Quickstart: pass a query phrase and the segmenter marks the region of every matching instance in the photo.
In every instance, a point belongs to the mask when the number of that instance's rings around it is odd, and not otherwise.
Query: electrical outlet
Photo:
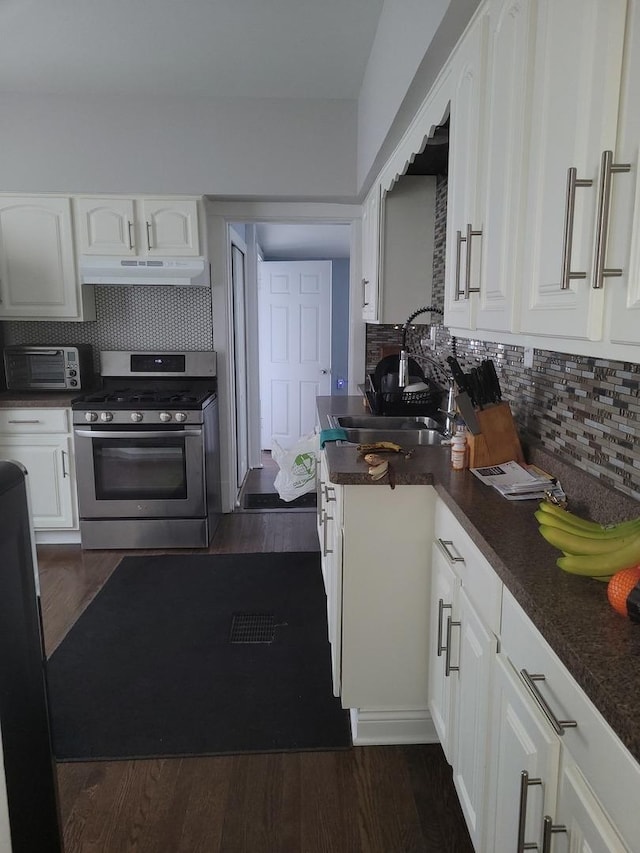
[[[524,349],[523,364],[525,368],[533,368],[534,353],[534,349],[531,347],[525,347]]]

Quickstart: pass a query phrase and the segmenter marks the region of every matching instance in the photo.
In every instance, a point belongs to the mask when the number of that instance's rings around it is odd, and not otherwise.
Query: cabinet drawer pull
[[[593,289],[599,289],[603,287],[603,277],[618,277],[622,275],[622,269],[612,268],[605,268],[609,220],[612,177],[614,173],[629,172],[631,168],[630,164],[613,164],[613,151],[605,150],[602,154],[597,209],[594,260],[594,270]]]
[[[40,424],[42,420],[36,419],[9,419],[8,422],[9,424],[22,425],[27,425]]]
[[[150,251],[152,249],[151,232],[151,228],[152,228],[151,224],[148,220],[146,223],[147,249]]]
[[[459,666],[453,666],[450,661],[451,653],[451,643],[452,627],[461,625],[461,621],[453,621],[450,615],[447,619],[446,639],[445,660],[445,676],[448,678],[451,672],[459,672]]]
[[[67,478],[69,475],[69,473],[66,466],[66,451],[62,450],[61,452],[62,468],[62,472],[63,478]]]
[[[475,236],[482,236],[482,230],[473,230],[471,223],[467,224],[466,239],[467,246],[466,249],[466,263],[464,296],[468,300],[470,293],[480,292],[480,287],[471,288],[472,247],[472,238]]]
[[[464,557],[463,557],[457,553],[452,553],[448,546],[454,547],[452,540],[443,540],[438,537],[437,541],[449,562],[453,564],[453,563],[460,562],[465,563]]]
[[[128,233],[129,249],[132,250],[134,249],[133,228],[133,224],[132,220],[127,222],[128,229]]]
[[[456,253],[455,276],[455,283],[454,300],[459,301],[460,297],[464,295],[464,290],[460,289],[461,257],[462,243],[466,241],[466,237],[462,237],[462,233],[459,229],[456,233]]]
[[[575,195],[577,187],[590,187],[594,182],[590,179],[578,179],[576,167],[570,167],[567,172],[567,183],[565,205],[565,216],[563,238],[561,283],[559,287],[563,290],[569,289],[571,279],[586,279],[586,272],[571,272],[571,262],[575,206]]]
[[[547,680],[543,674],[529,674],[526,669],[521,669],[520,673],[533,698],[557,734],[561,736],[566,728],[574,728],[579,724],[574,720],[559,720],[556,716],[539,690],[535,682]]]
[[[559,833],[565,833],[568,831],[566,826],[560,824],[554,825],[550,816],[545,816],[543,822],[543,842],[542,853],[551,853],[552,834]]]
[[[438,616],[437,639],[437,656],[441,656],[442,652],[446,650],[446,646],[442,642],[442,633],[444,617],[444,609],[452,610],[452,605],[444,603],[443,599],[439,599]]]
[[[528,790],[529,786],[543,785],[541,778],[530,778],[527,771],[523,770],[521,774],[519,810],[518,819],[518,833],[516,853],[522,853],[527,850],[538,850],[537,843],[525,842],[526,821]]]

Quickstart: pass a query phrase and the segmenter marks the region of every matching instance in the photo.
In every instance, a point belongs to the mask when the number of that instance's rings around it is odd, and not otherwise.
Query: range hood
[[[80,260],[81,281],[83,285],[105,285],[128,286],[145,285],[191,286],[210,287],[210,263],[204,258],[154,258],[142,259],[105,256],[82,256]]]

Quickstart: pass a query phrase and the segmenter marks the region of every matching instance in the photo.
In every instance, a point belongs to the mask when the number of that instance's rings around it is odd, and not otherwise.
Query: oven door
[[[206,516],[206,499],[202,426],[179,427],[167,426],[141,427],[96,425],[91,427],[75,427],[76,466],[80,517],[84,519],[111,518],[197,518]]]

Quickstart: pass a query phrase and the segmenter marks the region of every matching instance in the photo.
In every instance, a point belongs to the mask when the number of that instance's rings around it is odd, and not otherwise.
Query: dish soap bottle
[[[466,466],[466,455],[467,445],[465,428],[462,424],[456,425],[456,431],[451,442],[451,465],[454,470],[463,470]]]

